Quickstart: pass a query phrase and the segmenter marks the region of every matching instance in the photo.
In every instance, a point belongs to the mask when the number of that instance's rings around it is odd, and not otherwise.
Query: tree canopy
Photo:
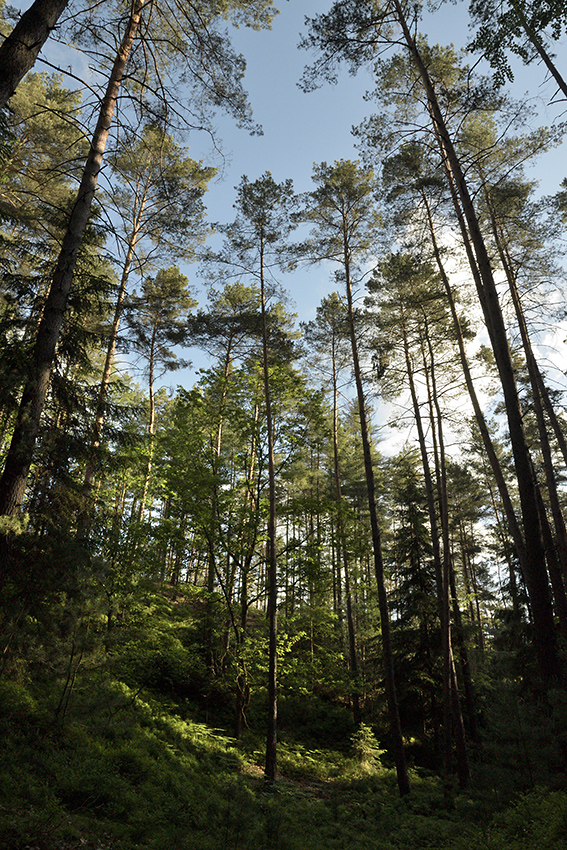
[[[257,129],[243,84],[245,59],[232,48],[229,26],[268,29],[277,12],[270,0],[79,2],[47,6],[50,18],[24,14],[1,52],[9,98],[0,127],[0,713],[5,762],[0,771],[0,848],[317,849],[322,847],[544,850],[566,846],[567,446],[564,369],[553,365],[552,348],[564,352],[566,179],[558,173],[553,193],[543,198],[529,169],[563,140],[564,124],[543,127],[508,91],[510,50],[528,63],[538,57],[563,88],[550,47],[565,35],[562,4],[483,0],[470,4],[475,40],[464,50],[427,40],[420,5],[399,0],[336,0],[306,21],[301,45],[313,54],[301,84],[306,91],[364,69],[371,77],[366,118],[353,129],[358,155],[314,162],[307,187],[268,171],[242,176],[220,222],[207,217],[207,196],[219,164],[192,156],[197,131],[217,142],[214,114],[221,108],[253,135]],[[71,91],[63,75],[23,71],[10,52],[21,35],[29,65],[53,29],[93,63],[93,78]],[[297,314],[287,288],[317,293],[312,314]],[[478,50],[492,63],[496,76],[481,73]]]

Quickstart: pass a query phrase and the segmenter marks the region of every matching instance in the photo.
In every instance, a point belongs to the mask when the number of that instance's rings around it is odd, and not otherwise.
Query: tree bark
[[[266,549],[266,564],[268,591],[269,666],[268,675],[268,716],[266,746],[265,777],[270,782],[275,781],[277,769],[277,564],[276,541],[276,505],[274,439],[269,370],[269,356],[264,269],[263,243],[260,254],[260,272],[262,323],[262,343],[264,390],[268,444],[269,510]]]
[[[478,291],[502,386],[522,511],[526,557],[526,582],[530,597],[534,622],[534,645],[543,682],[547,685],[560,676],[560,668],[545,557],[538,517],[536,490],[523,425],[522,416],[506,331],[487,250],[461,165],[442,115],[433,85],[416,42],[411,33],[399,0],[394,0],[394,5],[406,44],[422,82],[434,131],[439,147],[448,181],[456,188],[475,253],[482,284]]]
[[[148,0],[134,0],[126,28],[112,70],[97,122],[75,204],[72,210],[40,324],[28,376],[21,400],[10,447],[0,483],[0,515],[14,516],[18,513],[24,496],[43,409],[47,394],[58,341],[65,315],[77,259],[89,218],[111,124],[127,62],[135,39],[143,8]]]
[[[399,793],[402,797],[410,792],[410,785],[405,756],[396,689],[390,630],[388,603],[381,546],[381,537],[378,519],[374,475],[363,385],[362,381],[355,327],[347,227],[344,219],[343,232],[344,268],[348,309],[348,320],[353,360],[353,367],[356,385],[365,470],[373,547],[375,577],[377,586],[380,616],[385,684],[389,718],[397,775]]]
[[[351,590],[350,585],[349,563],[343,517],[338,444],[338,386],[335,344],[334,337],[331,344],[332,362],[333,408],[333,445],[335,496],[337,505],[338,563],[342,558],[344,573],[350,670],[354,686],[351,695],[351,703],[354,723],[359,726],[362,719],[360,706],[358,665]],[[338,572],[338,581],[340,585],[340,566]]]
[[[0,108],[5,106],[26,73],[33,67],[40,51],[62,13],[68,5],[69,0],[35,0],[31,7],[22,15],[12,31],[7,37],[0,47]]]

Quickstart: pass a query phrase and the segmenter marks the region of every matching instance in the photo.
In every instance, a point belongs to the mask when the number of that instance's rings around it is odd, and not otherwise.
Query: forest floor
[[[154,594],[134,624],[120,631],[112,647],[92,629],[84,632],[80,653],[78,632],[64,636],[60,630],[28,644],[27,663],[13,661],[11,671],[0,679],[0,850],[342,850],[563,850],[567,850],[567,787],[559,771],[520,771],[521,782],[512,781],[518,755],[516,743],[507,764],[477,758],[472,765],[473,778],[470,791],[445,790],[438,776],[422,767],[410,769],[412,794],[400,800],[395,773],[368,726],[362,739],[352,735],[352,721],[346,709],[313,694],[283,695],[277,781],[269,785],[263,775],[262,693],[250,707],[250,726],[239,741],[227,734],[234,703],[231,688],[203,691],[205,683],[194,643],[197,633],[188,629],[188,612]]]
[[[449,801],[437,777],[412,770],[412,794],[403,799],[398,798],[394,771],[376,763],[364,764],[346,752],[282,745],[280,777],[272,787],[264,781],[260,751],[255,752],[209,726],[179,717],[159,701],[136,695],[114,683],[105,683],[107,710],[100,712],[100,682],[98,691],[84,689],[73,717],[57,727],[25,691],[3,687],[3,757],[0,772],[0,847],[4,850],[109,850],[327,850],[391,850],[395,848],[447,850],[567,850],[567,792],[536,789],[508,801],[499,799],[495,789],[475,785],[473,792],[454,794]]]

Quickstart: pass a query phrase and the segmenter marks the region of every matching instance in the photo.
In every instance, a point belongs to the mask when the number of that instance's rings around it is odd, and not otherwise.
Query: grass
[[[272,787],[263,778],[262,691],[258,688],[249,712],[250,727],[239,742],[225,732],[232,711],[230,686],[211,683],[198,647],[200,600],[151,595],[110,643],[102,628],[97,639],[96,623],[85,637],[85,652],[73,656],[59,631],[51,642],[30,644],[27,665],[20,660],[0,682],[0,734],[3,740],[0,767],[0,850],[341,850],[567,850],[567,794],[562,790],[533,789],[522,795],[500,781],[503,774],[479,764],[474,793],[456,794],[450,806],[439,779],[425,771],[412,770],[412,795],[400,800],[395,777],[370,727],[364,725],[355,733],[348,712],[337,703],[325,701],[312,694],[285,692],[282,696],[279,778]]]
[[[425,848],[432,850],[559,850],[567,847],[567,795],[562,792],[533,791],[502,812],[494,812],[494,804],[479,796],[457,796],[455,807],[448,809],[438,780],[413,772],[411,797],[398,799],[394,774],[379,763],[366,763],[354,749],[350,753],[289,743],[280,746],[280,777],[273,788],[267,788],[262,775],[260,742],[249,740],[247,749],[225,734],[174,712],[168,702],[135,691],[114,679],[85,678],[71,714],[63,726],[54,723],[49,710],[56,697],[45,688],[35,695],[32,687],[3,683],[1,695],[4,750],[0,776],[0,846],[5,850],[130,850],[138,847],[151,850],[303,850]]]

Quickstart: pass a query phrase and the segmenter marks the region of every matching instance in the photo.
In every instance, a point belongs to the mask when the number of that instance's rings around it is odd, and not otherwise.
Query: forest
[[[512,92],[515,68],[523,68],[534,91],[546,80],[554,105],[567,99],[560,58],[567,30],[567,8],[561,0],[474,0],[459,4],[470,25],[467,49],[429,42],[425,20],[442,18],[447,5],[401,0],[330,0],[303,24],[303,97],[348,75],[368,74],[367,117],[352,130],[358,157],[315,162],[307,192],[266,172],[241,176],[223,221],[211,221],[206,198],[219,164],[189,156],[192,134],[205,132],[220,150],[216,116],[224,114],[251,136],[259,133],[246,88],[246,58],[232,45],[235,27],[270,31],[279,13],[271,0],[35,0],[24,14],[2,2],[0,9],[0,463],[0,850],[396,850],[567,850],[567,476],[565,249],[567,175],[556,172],[553,193],[542,195],[532,170],[563,143],[567,121],[549,122]],[[312,316],[297,315],[287,286],[316,272],[328,280],[327,293]],[[43,46],[60,44],[60,66],[41,59]],[[81,56],[83,75],[72,73],[65,50]]]

